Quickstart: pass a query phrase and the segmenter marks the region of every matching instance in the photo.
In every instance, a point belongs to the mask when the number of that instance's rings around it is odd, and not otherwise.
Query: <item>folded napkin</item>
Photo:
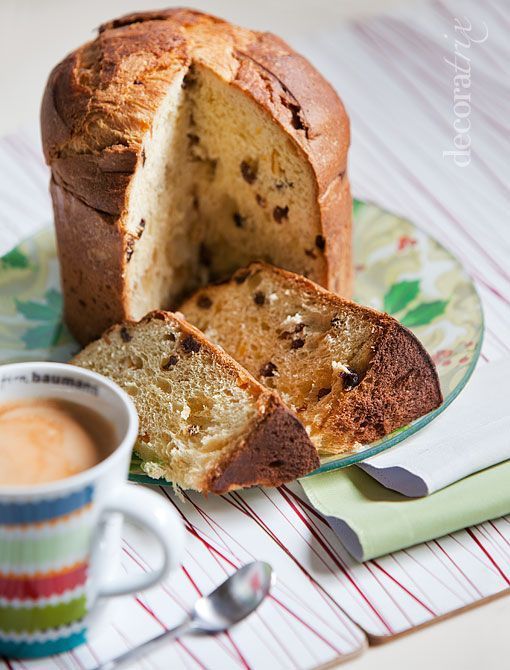
[[[426,427],[397,446],[364,461],[360,467],[384,486],[410,497],[427,495],[467,476],[510,458],[510,403],[507,385],[510,378],[510,357],[478,366],[467,386],[449,408]]]
[[[510,404],[506,387],[510,372],[510,358],[478,367],[467,387],[448,409],[427,427],[398,446],[368,460],[361,465],[302,479],[301,483],[312,504],[326,517],[348,551],[358,560],[362,561],[452,532],[510,512],[510,452]]]
[[[510,513],[510,461],[506,461],[451,485],[427,497],[410,499],[384,487],[356,466],[299,480],[312,505],[325,516],[347,550],[360,562],[422,542]]]

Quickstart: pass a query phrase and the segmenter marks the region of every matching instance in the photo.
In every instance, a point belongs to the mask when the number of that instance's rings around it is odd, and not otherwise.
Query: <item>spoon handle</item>
[[[111,670],[119,668],[130,662],[135,660],[158,647],[164,641],[168,641],[179,637],[188,631],[192,626],[192,622],[190,618],[186,618],[185,620],[174,628],[166,631],[155,637],[102,664],[96,667],[94,670]]]

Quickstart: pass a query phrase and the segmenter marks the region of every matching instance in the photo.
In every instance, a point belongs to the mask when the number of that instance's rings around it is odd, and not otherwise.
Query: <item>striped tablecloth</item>
[[[338,88],[352,118],[351,178],[355,195],[408,217],[435,236],[458,256],[475,279],[484,304],[487,330],[482,352],[483,362],[510,355],[510,256],[508,160],[510,117],[508,14],[505,0],[418,3],[388,16],[301,36],[294,42]],[[274,564],[280,578],[272,597],[254,616],[227,635],[207,639],[187,638],[149,657],[140,668],[268,669],[291,668],[308,669],[363,649],[366,639],[361,629],[373,636],[391,636],[510,587],[510,518],[503,518],[361,565],[349,558],[322,517],[307,502],[297,484],[277,490],[251,490],[208,499],[193,494],[178,501],[167,488],[161,491],[181,513],[188,532],[189,545],[184,565],[177,578],[137,597],[126,597],[114,605],[107,621],[88,645],[53,662],[10,663],[11,667],[82,668],[120,652],[175,623],[200,593],[207,592],[235,567],[257,556]],[[40,228],[51,224],[52,217],[47,192],[47,171],[42,162],[36,129],[0,140],[0,254]],[[127,572],[145,570],[157,561],[155,548],[131,529],[125,529],[122,568]],[[463,154],[448,154],[467,144]]]

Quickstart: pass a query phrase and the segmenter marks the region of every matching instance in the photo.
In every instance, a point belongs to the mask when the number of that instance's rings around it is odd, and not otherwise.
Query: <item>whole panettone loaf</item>
[[[276,486],[301,476],[319,466],[319,459],[302,425],[284,405],[278,395],[262,386],[225,352],[208,341],[199,331],[175,314],[156,310],[137,322],[125,322],[109,329],[102,338],[90,344],[72,360],[74,364],[99,372],[117,382],[133,398],[140,420],[140,433],[134,450],[144,459],[143,468],[149,476],[165,478],[181,488],[218,493],[253,485]]]
[[[247,30],[201,13],[183,8],[129,15],[101,26],[97,38],[72,53],[51,72],[43,100],[41,118],[44,153],[52,172],[51,186],[65,301],[65,318],[72,332],[83,343],[95,338],[107,327],[126,318],[139,318],[151,309],[174,306],[186,293],[210,280],[216,280],[255,259],[268,261],[302,274],[335,291],[348,295],[351,281],[351,202],[346,166],[349,137],[348,118],[336,93],[308,62],[273,34]]]
[[[323,454],[348,451],[360,443],[369,443],[438,407],[443,399],[435,366],[417,338],[392,317],[333,294],[301,276],[261,263],[253,263],[247,269],[239,270],[229,282],[201,289],[179,308],[188,320],[203,331],[207,337],[221,346],[262,383],[278,391],[286,403],[304,423],[315,446]]]

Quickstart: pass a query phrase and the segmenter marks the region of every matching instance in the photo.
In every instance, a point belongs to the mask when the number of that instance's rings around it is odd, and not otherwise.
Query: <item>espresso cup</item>
[[[49,398],[77,403],[95,411],[112,425],[117,438],[110,454],[94,467],[64,479],[45,484],[0,487],[0,657],[39,657],[67,651],[87,641],[90,627],[106,598],[144,590],[156,584],[179,566],[184,547],[184,530],[176,511],[157,493],[126,482],[132,448],[138,432],[138,416],[128,395],[114,383],[101,375],[70,365],[47,362],[31,362],[0,366],[0,404],[26,399]],[[119,514],[156,538],[161,546],[163,557],[161,564],[155,571],[139,575],[111,576],[111,556],[120,550],[120,533],[111,532],[112,520]]]

